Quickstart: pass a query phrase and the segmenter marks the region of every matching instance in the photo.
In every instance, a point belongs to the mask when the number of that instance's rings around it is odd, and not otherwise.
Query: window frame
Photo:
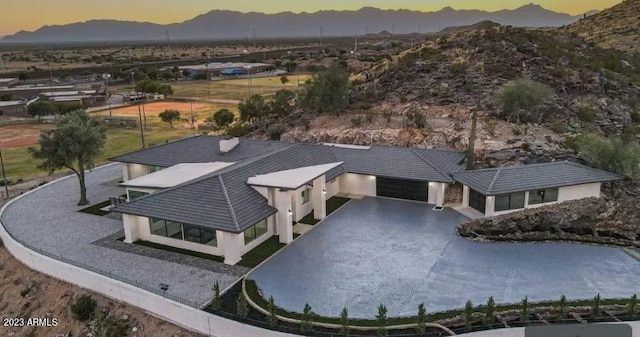
[[[529,196],[528,205],[537,205],[551,203],[558,201],[559,191],[559,187],[552,187],[550,188],[538,189],[529,191]],[[532,201],[532,195],[540,198]],[[552,199],[548,200],[548,195],[552,196]]]
[[[245,246],[268,233],[268,224],[267,219],[263,219],[252,226],[246,229],[243,233],[244,242]],[[258,225],[260,225],[263,224],[265,225],[259,227],[264,227],[264,232],[263,232],[259,234],[258,231]],[[246,239],[249,238],[249,240]]]
[[[525,192],[514,192],[510,193],[507,193],[495,195],[494,200],[494,212],[500,212],[513,210],[524,209],[526,205],[525,198],[526,197]],[[498,208],[498,197],[504,198],[506,196],[508,197],[506,208]],[[515,198],[513,197],[522,196],[521,202]],[[519,202],[516,204],[514,203]]]
[[[301,192],[301,205],[305,205],[305,204],[309,203],[310,199],[310,193],[311,189],[307,187]]]
[[[150,235],[157,236],[169,239],[187,242],[215,247],[218,247],[217,243],[217,231],[214,229],[203,228],[203,227],[194,225],[157,218],[148,218],[149,224]],[[198,241],[188,240],[185,234],[185,227],[192,229],[197,229],[199,234],[198,237]],[[169,225],[176,226],[174,225],[179,225],[180,231],[180,239],[169,235]],[[208,242],[203,242],[203,231],[205,231],[213,233],[213,239]],[[163,233],[158,233],[160,229],[164,229]],[[156,226],[161,224],[162,228]],[[154,225],[157,228],[154,230]],[[177,230],[177,227],[173,228]]]

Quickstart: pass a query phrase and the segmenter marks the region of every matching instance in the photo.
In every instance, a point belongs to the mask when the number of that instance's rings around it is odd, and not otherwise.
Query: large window
[[[495,197],[495,204],[494,211],[498,212],[501,211],[511,210],[524,208],[524,204],[525,194],[524,192],[518,192],[514,193],[497,195]]]
[[[163,167],[151,165],[148,165],[147,167],[148,169],[148,173],[153,173],[161,170],[165,168]]]
[[[556,202],[558,199],[558,187],[554,188],[549,188],[529,191],[529,200],[528,202],[530,205],[535,204],[539,204],[552,202]]]
[[[154,218],[150,218],[150,228],[151,234],[170,238],[203,244],[216,247],[217,245],[216,230],[207,229],[196,226],[165,220]]]
[[[265,219],[244,231],[244,237],[245,245],[246,245],[253,241],[267,232],[267,220]]]
[[[149,194],[150,193],[145,192],[130,190],[128,190],[129,197],[129,201],[132,201],[140,198]]]
[[[309,202],[310,196],[310,190],[311,189],[307,188],[301,192],[302,205],[303,205]]]

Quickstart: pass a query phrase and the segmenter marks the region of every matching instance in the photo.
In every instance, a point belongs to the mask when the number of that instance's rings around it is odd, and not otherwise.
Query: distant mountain
[[[621,3],[613,7],[607,9],[599,13],[580,20],[574,24],[568,26],[563,29],[564,31],[574,33],[586,40],[605,48],[611,48],[633,52],[640,52],[640,0],[626,0]]]
[[[171,40],[232,39],[252,38],[254,28],[258,37],[302,37],[319,36],[322,29],[322,36],[345,36],[386,30],[396,34],[420,32],[436,32],[451,26],[465,26],[487,20],[506,25],[533,27],[556,27],[571,24],[581,17],[547,10],[538,5],[531,4],[512,10],[503,10],[492,12],[477,10],[455,10],[448,6],[437,12],[423,12],[407,10],[384,10],[368,7],[355,11],[320,11],[313,13],[297,13],[286,12],[275,14],[249,13],[215,10],[184,22],[165,25],[146,23],[110,20],[95,20],[64,25],[45,26],[33,32],[21,31],[11,36],[4,37],[0,42],[60,42],[83,41],[159,41],[165,39],[168,30]]]

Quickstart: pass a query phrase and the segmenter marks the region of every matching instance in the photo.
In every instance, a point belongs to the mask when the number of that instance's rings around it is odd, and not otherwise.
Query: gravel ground
[[[317,314],[337,317],[344,306],[352,318],[374,318],[379,304],[387,305],[389,317],[415,315],[419,304],[423,302],[430,312],[462,308],[468,299],[477,304],[485,303],[490,295],[499,303],[517,303],[527,295],[530,301],[557,300],[564,294],[570,299],[589,299],[599,293],[606,298],[628,298],[634,293],[640,293],[640,263],[617,248],[569,243],[486,243],[471,242],[455,235],[455,226],[467,219],[449,208],[437,213],[425,204],[380,198],[365,198],[361,200],[353,200],[282,250],[247,276],[257,282],[265,297],[273,296],[276,304],[287,310],[300,312],[307,301]]]
[[[78,180],[73,176],[52,183],[17,200],[7,207],[0,217],[2,223],[6,229],[14,238],[52,254],[113,274],[119,277],[134,281],[155,289],[159,289],[159,283],[169,284],[168,294],[202,304],[212,298],[212,286],[217,279],[222,289],[232,284],[243,270],[238,270],[225,274],[178,263],[170,262],[151,257],[90,244],[122,230],[123,225],[121,221],[99,216],[77,212],[81,207],[76,206],[79,194]],[[92,204],[100,203],[113,196],[119,196],[125,192],[113,182],[121,179],[121,168],[117,163],[87,172],[88,198]]]

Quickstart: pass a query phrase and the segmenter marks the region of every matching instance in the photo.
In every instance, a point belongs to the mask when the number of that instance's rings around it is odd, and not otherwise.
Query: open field
[[[196,125],[200,122],[203,122],[205,118],[212,116],[216,111],[225,108],[237,114],[238,110],[236,104],[225,104],[194,102],[180,102],[162,101],[141,105],[141,110],[143,107],[146,118],[146,123],[147,127],[158,128],[168,128],[168,124],[162,121],[158,115],[162,112],[168,109],[174,109],[180,111],[182,120],[174,123],[174,128],[191,128],[191,108],[193,107],[194,120]],[[110,113],[114,116],[134,117],[139,118],[138,105],[112,109]],[[95,116],[109,116],[109,110],[92,113]]]
[[[302,84],[312,76],[305,74],[297,75],[293,74],[288,77],[290,82],[283,86],[279,77],[273,77],[251,78],[251,91],[248,78],[224,80],[210,81],[207,85],[207,81],[173,82],[169,82],[174,91],[174,97],[186,97],[200,99],[221,99],[242,100],[254,94],[260,94],[264,96],[271,96],[277,91],[283,89],[295,90],[298,86],[298,80]],[[117,87],[119,92],[130,92],[133,90],[131,85]]]
[[[18,147],[33,145],[39,140],[40,131],[48,127],[44,125],[12,125],[0,128],[0,148],[4,149]]]

